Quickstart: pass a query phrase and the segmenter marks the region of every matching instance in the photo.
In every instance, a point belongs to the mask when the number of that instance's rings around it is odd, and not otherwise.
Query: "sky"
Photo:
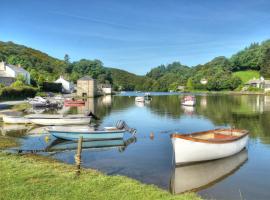
[[[91,59],[99,59],[108,67],[114,67],[126,70],[141,75],[145,74],[152,68],[162,64],[168,64],[174,61],[178,61],[185,65],[192,66],[205,63],[217,56],[225,56],[229,57],[253,42],[260,42],[270,38],[270,1],[264,0],[164,0],[79,0],[0,0],[0,41],[11,41],[37,49],[57,58],[63,59],[65,54],[69,55],[72,62],[82,58]]]

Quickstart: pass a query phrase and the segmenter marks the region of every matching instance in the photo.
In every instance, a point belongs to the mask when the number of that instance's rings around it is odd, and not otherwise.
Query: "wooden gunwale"
[[[178,134],[180,133],[171,134],[171,138],[178,138],[195,142],[207,143],[218,144],[227,143],[231,143],[231,142],[239,140],[248,135],[250,133],[246,130],[236,129],[216,129],[214,130],[205,131],[201,132],[197,132],[188,134]],[[217,140],[205,139],[195,138],[194,136],[202,135],[207,134],[213,133],[214,134],[219,134],[218,131],[222,131],[239,132],[243,134],[240,136],[236,136],[232,138],[223,139]]]

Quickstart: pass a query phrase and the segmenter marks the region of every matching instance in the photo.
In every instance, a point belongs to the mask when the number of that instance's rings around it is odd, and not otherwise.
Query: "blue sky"
[[[253,42],[260,42],[270,38],[270,0],[258,0],[254,1],[246,0],[223,1],[219,0],[165,0],[102,0],[78,0],[74,1],[54,0],[0,0],[0,41],[13,41],[45,52],[52,56],[63,59],[65,53],[69,54],[72,61],[83,58],[92,59],[100,59],[105,66],[121,68],[137,74],[144,74],[152,68],[162,64],[167,64],[174,61],[179,61],[183,64],[191,66],[204,63],[217,56],[223,55],[228,57]]]

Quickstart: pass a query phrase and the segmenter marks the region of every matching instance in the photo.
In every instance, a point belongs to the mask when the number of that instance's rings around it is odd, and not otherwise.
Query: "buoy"
[[[50,137],[49,136],[45,136],[45,138],[44,139],[47,144],[50,140]]]
[[[152,131],[150,134],[150,139],[153,140],[154,138],[154,133]]]

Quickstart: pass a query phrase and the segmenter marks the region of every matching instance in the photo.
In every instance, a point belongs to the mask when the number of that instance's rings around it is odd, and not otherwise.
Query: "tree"
[[[267,78],[270,78],[270,48],[266,50],[262,63],[261,71],[261,75]]]
[[[66,64],[69,64],[70,62],[70,58],[68,54],[65,54],[64,56],[64,60]]]
[[[190,78],[187,80],[186,89],[189,90],[193,90],[194,89],[193,84],[192,78]]]

